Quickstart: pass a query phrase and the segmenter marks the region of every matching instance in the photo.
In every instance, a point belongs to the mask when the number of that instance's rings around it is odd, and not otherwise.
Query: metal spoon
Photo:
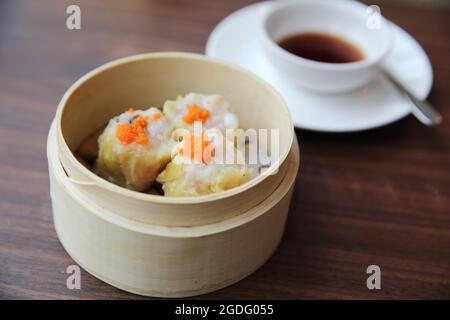
[[[418,99],[410,92],[392,75],[387,70],[383,69],[383,72],[388,79],[396,86],[399,91],[403,93],[405,97],[411,102],[413,115],[422,123],[428,126],[434,126],[440,124],[442,121],[442,117],[439,113],[431,104],[426,101]]]

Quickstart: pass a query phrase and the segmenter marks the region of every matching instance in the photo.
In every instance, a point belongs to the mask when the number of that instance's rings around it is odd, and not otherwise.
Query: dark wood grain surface
[[[298,176],[285,236],[274,256],[257,272],[236,284],[200,298],[375,298],[450,298],[450,23],[449,9],[395,6],[382,2],[382,13],[410,32],[422,45],[429,55],[434,67],[434,84],[430,99],[443,114],[446,121],[437,128],[423,127],[412,116],[386,127],[361,133],[332,135],[297,130],[302,152],[301,170]],[[213,27],[226,15],[251,2],[247,0],[219,1],[84,1],[0,1],[0,298],[10,299],[25,298],[37,299],[142,298],[116,289],[82,271],[82,290],[67,290],[65,268],[74,263],[58,242],[52,221],[47,164],[45,152],[46,136],[58,102],[66,89],[78,78],[91,69],[112,59],[142,52],[171,50],[203,52],[206,40]],[[66,6],[79,3],[82,11],[82,31],[66,30]],[[372,264],[380,265],[382,272],[382,290],[369,291],[366,287],[366,267]]]

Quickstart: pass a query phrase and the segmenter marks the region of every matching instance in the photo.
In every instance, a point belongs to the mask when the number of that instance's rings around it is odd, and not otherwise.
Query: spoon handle
[[[383,70],[387,78],[396,86],[398,90],[402,92],[407,99],[411,102],[413,115],[422,123],[428,126],[434,126],[440,124],[442,121],[442,117],[438,111],[429,103],[427,101],[418,99],[411,93],[393,76],[386,70]]]

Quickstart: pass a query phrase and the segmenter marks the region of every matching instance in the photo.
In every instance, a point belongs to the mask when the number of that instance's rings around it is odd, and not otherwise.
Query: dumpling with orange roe
[[[219,144],[216,136],[209,136],[205,133],[196,135],[190,134],[184,135],[183,141],[174,149],[176,153],[171,161],[156,179],[162,186],[165,196],[174,197],[188,197],[205,195],[225,191],[241,185],[250,180],[253,176],[252,171],[249,166],[245,164],[245,160],[243,154],[234,146],[233,142],[225,139]],[[234,160],[230,163],[225,162],[227,157]],[[219,158],[219,150],[222,150],[222,154]]]
[[[172,129],[171,125],[162,112],[157,108],[152,107],[146,110],[137,110],[131,109],[110,120],[103,132],[98,139],[99,151],[96,166],[98,174],[105,179],[117,185],[136,191],[144,191],[148,189],[154,181],[159,172],[164,168],[171,158],[171,150],[173,145],[170,141]]]
[[[166,101],[163,107],[164,113],[176,128],[183,128],[187,129],[191,132],[193,132],[194,124],[197,121],[201,122],[204,130],[215,128],[219,129],[224,134],[226,134],[226,129],[236,130],[239,125],[238,117],[230,109],[230,105],[222,95],[207,95],[196,93],[189,93],[184,96],[178,96],[176,100],[170,100]]]

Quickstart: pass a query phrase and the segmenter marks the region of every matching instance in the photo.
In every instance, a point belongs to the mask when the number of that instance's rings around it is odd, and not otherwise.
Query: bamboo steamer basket
[[[282,236],[289,208],[294,183],[299,165],[299,151],[296,139],[286,160],[287,170],[280,184],[266,199],[244,213],[212,224],[187,227],[179,227],[155,225],[134,220],[101,207],[69,179],[59,160],[56,139],[56,127],[54,124],[50,130],[47,148],[49,165],[51,194],[55,229],[62,244],[71,257],[83,268],[96,277],[120,289],[140,295],[159,297],[184,297],[202,294],[222,288],[238,281],[256,270],[267,261],[278,245]]]
[[[66,250],[79,265],[95,276],[112,285],[127,291],[147,296],[170,297],[185,297],[209,292],[236,282],[256,270],[272,255],[282,236],[299,162],[299,152],[290,115],[282,98],[266,83],[251,73],[231,64],[199,55],[183,53],[153,53],[124,58],[99,67],[78,80],[66,93],[60,103],[49,134],[47,149],[54,223],[59,239]],[[262,175],[239,187],[218,194],[189,198],[172,198],[135,192],[117,186],[97,176],[75,159],[74,153],[82,141],[113,117],[129,107],[146,108],[153,106],[161,107],[165,100],[190,91],[204,93],[217,93],[225,96],[240,119],[240,128],[279,129],[279,160],[265,171],[272,174]]]
[[[218,222],[243,214],[263,201],[279,186],[286,172],[286,159],[292,145],[294,134],[292,121],[288,110],[282,98],[267,83],[248,71],[228,63],[196,54],[182,53],[150,53],[123,58],[106,64],[90,72],[75,83],[64,95],[58,107],[55,120],[58,156],[72,184],[99,206],[136,221],[164,226],[183,227],[200,226]],[[161,107],[165,100],[190,92],[196,92],[210,94],[217,93],[226,97],[230,102],[232,109],[238,116],[241,128],[270,129],[279,129],[279,160],[266,170],[267,175],[262,175],[239,187],[217,194],[191,198],[174,198],[138,193],[115,185],[99,177],[83,166],[74,156],[74,152],[86,137],[100,127],[105,125],[110,118],[121,113],[129,107],[137,108],[154,106]]]

